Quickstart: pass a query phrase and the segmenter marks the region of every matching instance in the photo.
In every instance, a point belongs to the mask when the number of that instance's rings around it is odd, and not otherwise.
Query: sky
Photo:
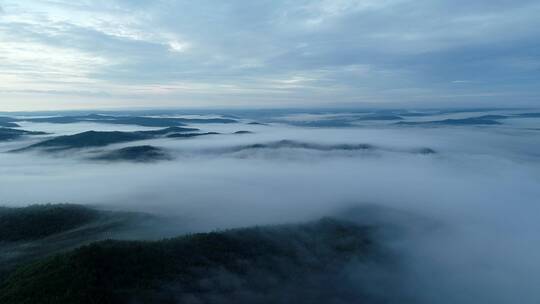
[[[435,107],[440,106],[511,107],[540,105],[540,2],[532,0],[289,0],[176,1],[108,0],[85,1],[51,0],[0,0],[0,111],[100,108],[213,107],[291,107],[389,105]]]

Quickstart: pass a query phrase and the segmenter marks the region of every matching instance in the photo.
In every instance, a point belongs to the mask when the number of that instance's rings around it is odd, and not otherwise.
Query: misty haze
[[[0,303],[42,303],[366,303],[471,304],[540,303],[540,235],[540,103],[539,4],[534,1],[373,1],[369,0],[235,1],[82,1],[0,1]]]

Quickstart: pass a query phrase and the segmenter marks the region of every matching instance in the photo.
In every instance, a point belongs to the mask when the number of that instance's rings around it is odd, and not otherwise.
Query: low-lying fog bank
[[[304,128],[279,124],[255,125],[234,123],[225,125],[189,125],[207,132],[218,132],[222,134],[186,139],[163,138],[99,148],[108,151],[136,145],[150,145],[160,147],[172,155],[173,159],[154,163],[98,162],[85,160],[90,152],[86,150],[72,150],[50,155],[37,152],[2,154],[0,158],[0,187],[2,205],[21,206],[33,203],[65,202],[95,205],[105,209],[140,211],[176,217],[194,231],[308,221],[335,214],[351,206],[373,204],[407,212],[439,223],[438,228],[384,240],[401,260],[404,270],[397,279],[410,298],[420,303],[538,303],[540,295],[535,285],[540,279],[540,265],[536,260],[540,239],[537,232],[540,227],[540,137],[535,130],[501,127],[422,128],[418,127]],[[372,151],[321,151],[292,146],[270,149],[230,150],[235,147],[280,141],[290,140],[320,145],[365,144],[383,148]],[[36,138],[21,141],[1,143],[0,150],[7,151],[35,143]],[[21,123],[26,130],[51,132],[51,127],[35,123]],[[436,152],[429,154],[401,153],[419,148],[429,148]],[[65,125],[71,130],[62,134],[76,133],[87,127]],[[231,134],[245,129],[253,134]],[[124,131],[151,129],[137,128]]]

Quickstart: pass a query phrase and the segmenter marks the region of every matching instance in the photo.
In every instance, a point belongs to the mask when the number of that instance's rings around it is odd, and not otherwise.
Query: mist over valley
[[[509,303],[511,291],[520,288],[523,303],[532,303],[538,298],[533,281],[540,276],[533,252],[538,239],[536,233],[540,175],[538,163],[540,142],[536,133],[540,123],[532,111],[496,110],[481,112],[418,112],[414,115],[396,110],[402,124],[390,119],[375,120],[380,114],[339,111],[268,114],[257,112],[235,114],[235,122],[207,119],[207,113],[179,126],[142,126],[127,112],[116,115],[132,125],[82,120],[60,113],[41,120],[5,116],[4,120],[16,121],[19,127],[1,129],[8,134],[19,135],[1,140],[0,181],[4,210],[0,215],[3,237],[3,301],[10,303],[29,301],[29,287],[50,276],[67,279],[69,274],[47,273],[42,267],[61,269],[92,252],[110,260],[101,264],[76,264],[88,271],[135,271],[134,281],[114,276],[106,286],[73,276],[70,290],[80,289],[80,299],[56,289],[66,284],[56,280],[44,295],[64,301],[102,302],[149,301],[273,303],[303,300],[320,303],[402,301],[417,303]],[[208,268],[177,271],[176,251],[202,250],[200,246],[219,247],[220,255],[207,258]],[[139,270],[117,264],[116,255],[148,264]],[[152,116],[152,122],[170,122],[183,116],[177,112],[166,112]],[[114,290],[143,287],[143,291],[123,296]],[[494,119],[498,124],[469,123],[474,120]],[[237,264],[243,259],[250,262],[247,272]],[[336,126],[327,122],[347,120],[347,126]],[[241,246],[229,257],[229,246]],[[22,273],[18,265],[36,268]],[[82,117],[113,117],[117,116],[90,114]],[[324,235],[333,243],[315,239]],[[251,241],[263,247],[255,250]]]

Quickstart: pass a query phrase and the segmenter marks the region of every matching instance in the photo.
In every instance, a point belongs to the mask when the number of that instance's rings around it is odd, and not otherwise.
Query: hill
[[[256,149],[303,149],[321,151],[330,151],[341,150],[345,151],[368,150],[378,149],[374,146],[369,144],[321,144],[290,140],[281,140],[279,141],[247,145],[239,146],[232,148],[233,152]]]
[[[71,135],[61,136],[46,140],[11,152],[20,152],[29,150],[40,149],[51,152],[73,149],[84,148],[102,147],[112,144],[167,137],[170,138],[187,138],[207,135],[220,134],[215,132],[199,133],[191,133],[200,130],[195,128],[173,127],[169,127],[162,129],[156,130],[128,132],[114,131],[89,131]],[[119,152],[125,155],[130,152],[144,152],[140,149],[119,151]],[[2,133],[0,128],[0,137]]]
[[[0,127],[0,141],[12,140],[15,139],[28,135],[44,135],[47,133],[43,132],[29,131],[19,129],[5,128]]]
[[[127,142],[147,139],[151,138],[151,136],[135,132],[124,132],[114,131],[110,132],[90,131],[85,132],[72,135],[61,136],[41,142],[19,150],[20,151],[38,148],[43,148],[52,151],[79,148],[98,147],[105,146],[110,144]]]
[[[167,153],[163,149],[148,145],[138,146],[128,147],[108,152],[96,157],[90,158],[94,160],[109,161],[121,161],[144,162],[152,162],[164,160],[169,160],[173,158]]]
[[[14,128],[21,127],[16,123],[17,119],[9,117],[1,116],[0,117],[0,127],[9,128]]]
[[[76,116],[59,116],[49,117],[29,118],[23,119],[32,122],[41,122],[63,124],[82,122],[105,123],[110,124],[135,125],[147,127],[170,127],[175,126],[177,127],[184,126],[191,123],[200,123],[204,124],[213,123],[234,123],[238,121],[232,119],[216,118],[181,118],[159,117],[131,116],[118,116],[95,114]]]
[[[346,303],[352,299],[361,299],[362,290],[358,285],[353,295],[331,285],[342,283],[344,269],[348,263],[365,258],[375,253],[376,247],[371,238],[370,229],[332,219],[326,219],[306,224],[250,228],[191,235],[151,242],[131,241],[102,241],[21,267],[0,285],[0,302],[8,304],[39,303],[219,303],[325,303],[336,301]]]
[[[0,281],[17,266],[26,263],[58,253],[66,251],[91,242],[113,237],[120,238],[135,236],[139,238],[152,238],[175,235],[183,228],[179,223],[171,224],[168,219],[160,218],[141,213],[105,211],[79,205],[67,204],[50,204],[46,205],[36,205],[20,208],[14,208],[0,207]]]
[[[155,136],[160,135],[165,135],[173,133],[177,133],[194,132],[200,131],[200,129],[196,128],[176,127],[169,127],[164,129],[154,130],[144,131],[140,131],[137,133]]]
[[[306,142],[286,139],[277,141],[234,146],[229,148],[221,149],[220,153],[236,153],[250,151],[278,150],[283,149],[294,149],[298,151],[306,150],[308,151],[323,152],[350,153],[377,152],[388,152],[407,153],[424,155],[437,154],[435,150],[427,147],[405,148],[395,148],[378,146],[366,143],[353,143],[333,144]]]
[[[207,132],[205,133],[173,133],[166,136],[169,138],[190,138],[202,136],[211,135],[217,135],[221,133],[213,132]]]
[[[234,132],[234,134],[239,134],[237,135],[246,134],[254,134],[252,133],[254,132],[245,130],[242,130]]]
[[[11,128],[16,128],[21,126],[16,123],[12,122],[4,122],[0,121],[0,127]]]
[[[81,226],[97,219],[99,214],[96,210],[90,209],[83,206],[66,204],[58,205],[34,205],[22,208],[14,208],[0,207],[0,242],[33,240],[45,237]]]
[[[448,119],[432,121],[421,121],[413,122],[407,121],[409,122],[403,121],[397,122],[396,125],[420,126],[424,125],[425,126],[463,126],[486,125],[500,125],[503,124],[494,119],[505,119],[500,117],[489,115],[491,116],[485,116],[468,118],[460,119]]]

